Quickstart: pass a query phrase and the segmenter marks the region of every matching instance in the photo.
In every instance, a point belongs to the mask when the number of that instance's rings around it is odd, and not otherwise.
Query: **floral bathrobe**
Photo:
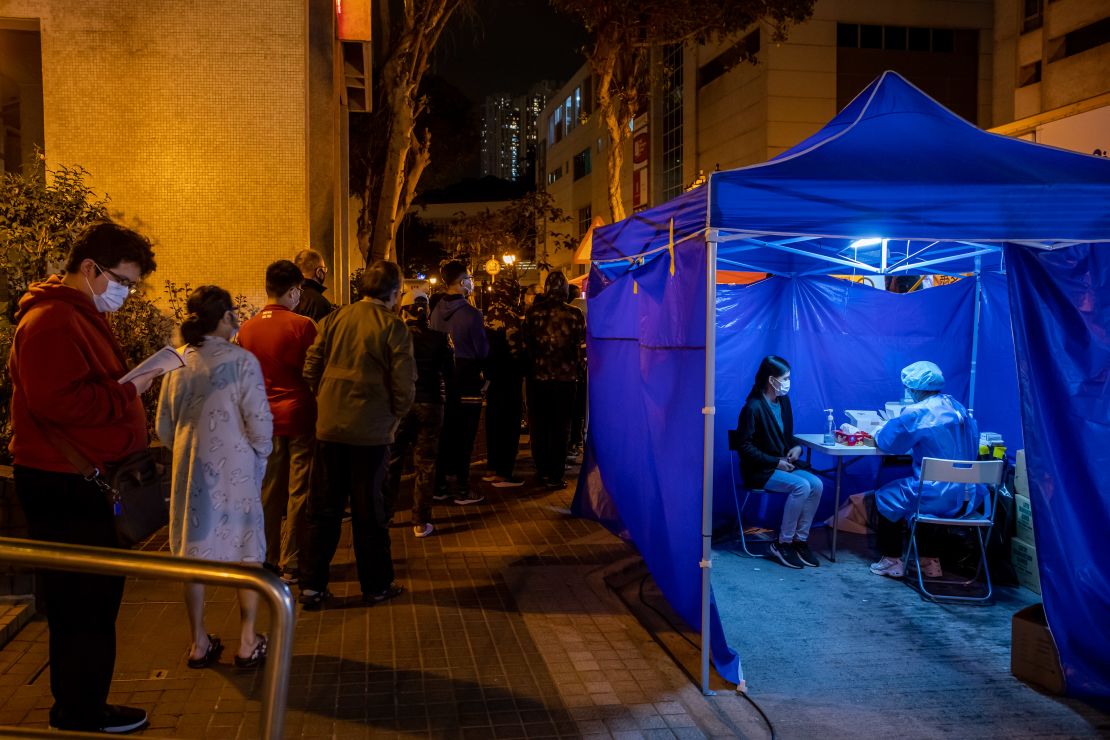
[[[219,337],[208,336],[200,347],[191,347],[185,352],[186,366],[170,374],[163,383],[157,414],[157,435],[166,446],[172,448],[173,469],[170,521],[170,549],[175,555],[227,562],[263,563],[266,551],[260,486],[272,445],[272,418],[258,361],[251,353]]]

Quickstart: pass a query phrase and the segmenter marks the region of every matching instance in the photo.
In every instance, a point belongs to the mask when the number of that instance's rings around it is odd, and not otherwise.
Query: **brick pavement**
[[[478,482],[489,498],[485,505],[436,507],[436,534],[426,539],[413,538],[403,500],[393,532],[397,575],[408,591],[390,603],[367,608],[360,601],[348,526],[333,565],[333,601],[321,612],[298,612],[286,720],[286,737],[601,738],[737,737],[740,732],[712,707],[602,582],[605,572],[635,556],[632,549],[594,523],[569,517],[570,490],[551,493],[532,487],[496,490]],[[229,738],[258,736],[261,674],[236,672],[230,665],[238,631],[236,602],[230,589],[212,589],[207,610],[210,630],[222,635],[227,646],[219,667],[198,671],[186,668],[187,625],[178,584],[129,580],[118,626],[119,652],[111,701],[146,707],[153,720],[145,736]],[[50,703],[45,622],[36,619],[0,652],[0,725],[45,726]],[[164,537],[147,546],[164,546]]]

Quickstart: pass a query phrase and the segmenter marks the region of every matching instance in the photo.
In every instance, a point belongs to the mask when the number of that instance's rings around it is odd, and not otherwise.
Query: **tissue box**
[[[866,410],[846,410],[845,413],[848,417],[851,424],[861,430],[871,434],[883,424],[883,420],[876,411]]]

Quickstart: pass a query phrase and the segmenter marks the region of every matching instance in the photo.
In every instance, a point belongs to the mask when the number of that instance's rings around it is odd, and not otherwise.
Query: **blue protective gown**
[[[938,394],[906,407],[901,415],[886,422],[875,434],[877,446],[884,451],[895,454],[912,453],[914,476],[890,481],[876,492],[876,504],[880,513],[892,522],[903,519],[915,510],[918,484],[922,458],[927,457],[972,461],[978,457],[978,427],[964,406],[947,394]],[[924,485],[920,513],[943,517],[957,517],[979,506],[985,494],[985,486],[930,482]],[[971,501],[965,500],[965,493],[970,490]]]

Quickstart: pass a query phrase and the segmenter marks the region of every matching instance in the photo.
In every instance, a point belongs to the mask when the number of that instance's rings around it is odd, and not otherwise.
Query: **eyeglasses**
[[[93,264],[100,272],[106,274],[115,282],[125,287],[128,291],[128,295],[134,295],[140,291],[139,284],[119,275],[113,271],[103,267],[94,261]]]

